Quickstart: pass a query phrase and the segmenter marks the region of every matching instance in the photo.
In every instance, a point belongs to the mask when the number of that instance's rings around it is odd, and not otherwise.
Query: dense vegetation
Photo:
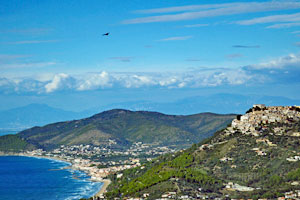
[[[113,199],[114,197],[129,196],[140,196],[144,193],[151,193],[151,199],[159,198],[164,192],[171,191],[175,191],[183,194],[183,190],[191,187],[194,189],[201,187],[202,191],[217,192],[222,188],[223,184],[222,180],[212,177],[205,168],[198,168],[198,166],[194,152],[199,146],[195,144],[192,147],[184,151],[177,152],[176,154],[171,154],[162,156],[140,167],[123,171],[123,176],[120,178],[116,178],[116,174],[109,177],[114,181],[109,187],[109,192],[105,194],[108,199]]]
[[[7,152],[19,152],[24,150],[25,149],[34,149],[34,145],[30,144],[25,140],[16,135],[7,135],[3,136],[0,136],[0,151]]]
[[[62,122],[51,124],[41,127],[35,127],[21,132],[17,135],[28,142],[44,149],[52,149],[60,145],[92,144],[97,145],[105,144],[110,139],[116,140],[120,147],[125,147],[133,142],[154,143],[161,145],[176,145],[179,147],[185,147],[212,135],[216,130],[225,127],[236,115],[220,115],[209,113],[205,113],[185,116],[165,115],[160,113],[140,111],[141,112],[134,112],[126,110],[112,110],[98,114],[86,119]]]

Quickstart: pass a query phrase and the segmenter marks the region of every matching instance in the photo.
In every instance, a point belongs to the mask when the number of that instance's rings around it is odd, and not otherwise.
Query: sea
[[[51,159],[30,157],[18,156],[0,156],[0,199],[11,200],[74,200],[78,200],[81,198],[88,198],[94,195],[99,191],[103,184],[99,182],[91,182],[89,176],[85,173],[80,171],[69,169],[63,169],[71,164],[69,163]]]

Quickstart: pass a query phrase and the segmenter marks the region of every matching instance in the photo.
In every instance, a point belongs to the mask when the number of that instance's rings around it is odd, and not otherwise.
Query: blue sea
[[[76,170],[66,169],[62,169],[70,164],[65,162],[48,159],[17,156],[0,156],[0,199],[7,200],[70,200],[90,197],[97,193],[102,186],[103,183],[89,181],[89,177],[84,173]]]

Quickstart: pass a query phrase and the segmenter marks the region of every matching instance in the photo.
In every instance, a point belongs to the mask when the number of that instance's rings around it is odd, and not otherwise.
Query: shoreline
[[[91,182],[99,182],[103,183],[103,184],[99,190],[99,191],[95,193],[92,197],[98,197],[103,196],[103,195],[106,191],[106,189],[111,182],[111,180],[109,179],[104,179],[100,180],[98,179],[94,180],[90,174],[89,171],[81,170],[73,166],[74,164],[70,161],[62,158],[52,157],[43,156],[29,155],[22,153],[6,153],[0,152],[0,156],[15,156],[30,157],[40,159],[46,159],[58,161],[67,163],[69,166],[64,167],[62,170],[65,169],[71,169],[80,171],[85,173],[91,177],[89,180]]]
[[[111,180],[109,179],[104,179],[102,180],[103,184],[99,192],[94,195],[95,197],[99,197],[103,196],[104,192],[105,193],[108,186],[111,182]]]

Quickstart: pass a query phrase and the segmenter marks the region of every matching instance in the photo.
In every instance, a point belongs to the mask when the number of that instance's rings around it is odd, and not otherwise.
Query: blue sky
[[[29,1],[0,0],[0,92],[2,109],[24,105],[30,103],[45,103],[66,109],[77,110],[94,107],[93,103],[84,99],[92,99],[100,104],[114,103],[129,100],[155,100],[168,102],[189,96],[210,95],[216,93],[225,93],[279,96],[296,99],[300,99],[300,50],[300,1],[232,1],[154,0],[148,1],[132,0],[46,1]],[[82,99],[77,105],[70,100],[67,106],[65,100],[74,97]],[[101,36],[105,32],[110,32],[109,36]]]

